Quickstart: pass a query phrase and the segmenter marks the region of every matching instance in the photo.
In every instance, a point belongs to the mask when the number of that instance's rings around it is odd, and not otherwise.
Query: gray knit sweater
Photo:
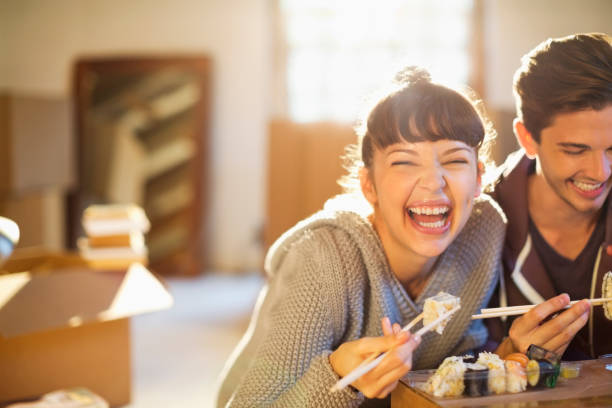
[[[438,259],[428,283],[418,298],[412,300],[390,269],[379,238],[367,219],[352,211],[323,210],[299,223],[280,238],[271,249],[266,260],[266,270],[270,278],[260,295],[248,330],[227,364],[217,399],[217,406],[245,407],[262,406],[287,407],[356,407],[364,401],[364,396],[349,387],[340,392],[330,393],[329,388],[339,379],[329,363],[328,355],[342,343],[368,336],[382,336],[381,318],[387,316],[394,322],[405,324],[421,313],[424,300],[442,290],[460,297],[462,307],[449,323],[442,336],[434,332],[426,333],[413,357],[414,369],[434,368],[447,356],[461,353],[484,344],[488,334],[481,320],[471,321],[471,315],[487,304],[496,284],[500,271],[500,252],[504,237],[505,219],[496,204],[486,196],[481,196],[475,203],[472,215],[455,241]]]

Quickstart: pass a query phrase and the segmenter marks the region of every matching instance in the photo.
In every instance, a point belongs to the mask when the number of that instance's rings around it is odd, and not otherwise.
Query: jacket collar
[[[496,187],[496,195],[508,219],[505,252],[504,257],[512,259],[510,277],[523,296],[533,304],[537,304],[555,295],[556,291],[553,284],[545,270],[543,263],[538,254],[532,246],[531,238],[528,229],[528,217],[527,180],[535,165],[535,160],[529,159],[522,150],[510,154],[502,167],[503,172],[500,176],[499,183]]]
[[[518,257],[526,242],[528,234],[528,212],[527,189],[527,181],[530,170],[535,166],[535,161],[525,156],[523,151],[519,150],[509,155],[506,161],[502,166],[503,173],[500,175],[498,183],[495,189],[495,197],[499,202],[507,217],[507,243],[514,259]]]

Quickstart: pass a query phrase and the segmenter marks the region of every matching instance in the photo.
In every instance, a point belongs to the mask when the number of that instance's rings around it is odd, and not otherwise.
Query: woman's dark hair
[[[542,130],[551,125],[557,114],[574,112],[589,109],[600,110],[612,103],[612,37],[601,33],[588,33],[547,40],[541,43],[522,58],[522,64],[514,76],[514,92],[518,117],[535,140],[539,143]]]
[[[424,69],[411,66],[399,72],[395,78],[395,89],[380,99],[357,129],[357,133],[359,141],[358,146],[350,146],[345,157],[349,174],[340,180],[340,184],[348,191],[357,190],[358,170],[362,165],[370,169],[375,149],[384,149],[393,144],[405,141],[412,143],[425,141],[458,140],[480,151],[478,156],[487,156],[487,152],[483,151],[487,145],[486,141],[494,137],[494,131],[476,103],[471,102],[471,98],[445,86],[432,82],[429,73]]]

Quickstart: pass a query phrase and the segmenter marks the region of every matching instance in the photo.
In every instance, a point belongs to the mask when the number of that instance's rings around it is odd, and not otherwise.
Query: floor
[[[262,275],[258,272],[247,275],[206,274],[195,279],[175,278],[166,280],[176,303],[171,309],[136,317],[132,321],[133,383],[132,403],[128,408],[208,408],[213,407],[213,398],[218,376],[226,360],[246,329],[256,297],[264,282]]]

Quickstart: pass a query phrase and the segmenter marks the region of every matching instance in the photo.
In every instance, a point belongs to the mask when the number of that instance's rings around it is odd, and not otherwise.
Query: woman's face
[[[461,141],[449,140],[442,140],[434,142],[400,143],[389,146],[383,150],[375,149],[371,168],[362,172],[361,183],[364,194],[374,209],[374,224],[387,253],[405,252],[426,258],[438,256],[448,247],[462,229],[471,213],[474,198],[480,193],[480,178],[475,150]]]

